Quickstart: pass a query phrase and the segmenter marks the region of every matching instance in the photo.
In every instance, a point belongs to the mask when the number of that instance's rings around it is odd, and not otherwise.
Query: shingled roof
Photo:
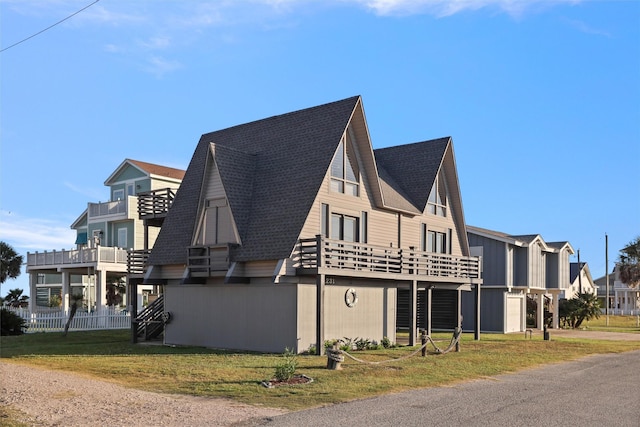
[[[186,264],[187,247],[191,245],[197,221],[199,202],[207,159],[212,146],[242,243],[236,254],[236,260],[282,259],[289,256],[343,134],[360,97],[356,96],[327,104],[268,118],[202,135],[173,204],[157,239],[149,260],[151,265]]]
[[[380,207],[411,214],[421,214],[424,210],[428,196],[451,140],[444,138],[376,150],[372,150],[361,109],[361,98],[357,96],[338,101],[244,124],[202,135],[173,204],[157,239],[149,260],[151,265],[186,264],[187,248],[191,244],[198,221],[207,162],[215,161],[240,238],[240,246],[233,252],[236,261],[281,259],[289,257],[325,177],[339,143],[351,120],[356,116],[361,130],[361,144],[366,138],[366,145],[362,145],[363,162],[367,163],[364,179],[368,181],[373,192],[383,196],[375,203]],[[460,211],[460,224],[464,228],[464,220]]]

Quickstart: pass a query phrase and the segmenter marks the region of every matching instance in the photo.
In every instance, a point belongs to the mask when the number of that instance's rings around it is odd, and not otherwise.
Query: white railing
[[[123,264],[127,265],[127,250],[121,248],[100,246],[95,248],[84,248],[77,250],[45,251],[43,252],[27,253],[27,266],[40,266],[69,264],[79,264],[101,262]]]
[[[111,215],[125,214],[127,213],[128,199],[121,200],[101,203],[88,203],[88,216],[92,218]]]
[[[91,312],[87,312],[77,311],[68,330],[70,331],[103,330],[106,329],[126,329],[130,328],[131,322],[131,317],[129,313],[112,307],[108,307],[99,311]],[[40,312],[30,313],[28,309],[16,308],[9,308],[9,310],[17,314],[25,320],[27,326],[26,333],[45,332],[54,332],[63,331],[69,316],[69,312],[60,311],[52,312]]]

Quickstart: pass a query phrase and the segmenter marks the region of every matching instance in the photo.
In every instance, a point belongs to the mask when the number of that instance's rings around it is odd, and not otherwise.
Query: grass
[[[614,353],[640,349],[640,341],[608,341],[556,338],[545,342],[541,336],[526,340],[523,335],[482,334],[481,341],[473,341],[473,334],[463,334],[460,352],[441,355],[418,356],[384,365],[365,365],[347,359],[340,371],[326,370],[326,356],[298,356],[297,372],[312,377],[314,382],[307,385],[266,389],[260,382],[273,377],[276,366],[282,362],[282,354],[259,354],[228,352],[195,347],[172,347],[157,345],[130,344],[129,331],[70,332],[66,338],[60,333],[43,333],[0,338],[0,355],[3,361],[66,371],[123,385],[127,387],[160,392],[227,398],[250,404],[294,410],[341,402],[415,388],[437,386],[515,371],[544,364],[569,360],[597,353]],[[359,358],[371,361],[394,359],[407,355],[417,348],[400,347],[393,349],[357,352]],[[448,341],[450,334],[435,334],[434,338],[444,339]]]
[[[591,320],[584,323],[583,325],[586,330],[613,332],[617,332],[640,333],[640,317],[636,316],[609,316],[608,326],[605,315],[601,315],[600,318]]]

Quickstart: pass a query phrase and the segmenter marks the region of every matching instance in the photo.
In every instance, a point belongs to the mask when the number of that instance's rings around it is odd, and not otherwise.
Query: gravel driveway
[[[0,361],[0,376],[1,382],[0,405],[20,410],[30,417],[25,421],[31,425],[52,426],[200,426],[229,426],[239,423],[254,422],[285,413],[281,410],[251,406],[225,399],[163,394],[141,391],[78,375],[3,362]]]

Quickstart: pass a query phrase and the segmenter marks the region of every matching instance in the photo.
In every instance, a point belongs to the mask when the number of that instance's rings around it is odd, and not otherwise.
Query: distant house
[[[579,293],[589,293],[587,294],[597,295],[597,287],[591,275],[588,264],[584,262],[578,263],[570,263],[570,286],[560,294],[560,298],[570,299],[575,297]]]
[[[640,314],[640,289],[630,287],[621,281],[617,270],[614,266],[613,272],[609,274],[609,295],[610,307],[609,314],[618,315],[636,315]],[[597,295],[602,303],[604,313],[605,309],[604,301],[606,293],[606,275],[594,280],[597,287]]]
[[[128,305],[126,287],[130,251],[151,249],[159,230],[156,218],[168,209],[185,171],[126,158],[107,179],[104,184],[109,187],[110,200],[106,202],[88,202],[87,207],[70,227],[76,231],[75,249],[28,253],[26,270],[30,280],[31,310],[36,311],[58,304],[66,311],[69,307],[69,294],[83,295],[83,307],[88,310],[98,310],[109,304]],[[153,292],[152,287],[140,288],[139,305],[143,305],[147,294]]]
[[[467,231],[471,254],[482,256],[483,270],[482,301],[480,311],[480,329],[484,331],[502,333],[524,331],[527,327],[527,298],[531,299],[529,306],[535,306],[535,312],[529,319],[531,327],[542,329],[545,323],[545,307],[550,309],[552,327],[558,327],[559,319],[558,307],[559,299],[570,286],[570,257],[575,251],[568,242],[545,242],[539,234],[523,235],[514,235],[467,225]],[[464,329],[475,329],[475,318],[472,314],[473,302],[466,294],[463,298]]]
[[[373,150],[360,96],[203,134],[149,258],[144,284],[164,284],[164,310],[172,316],[164,332],[165,343],[281,353],[286,347],[298,352],[314,347],[321,353],[325,340],[347,337],[380,340],[385,336],[395,342],[398,323],[408,328],[411,343],[415,343],[419,324],[429,329],[436,323],[450,329],[460,324],[460,294],[481,283],[478,257],[470,257],[452,141],[446,138]]]

